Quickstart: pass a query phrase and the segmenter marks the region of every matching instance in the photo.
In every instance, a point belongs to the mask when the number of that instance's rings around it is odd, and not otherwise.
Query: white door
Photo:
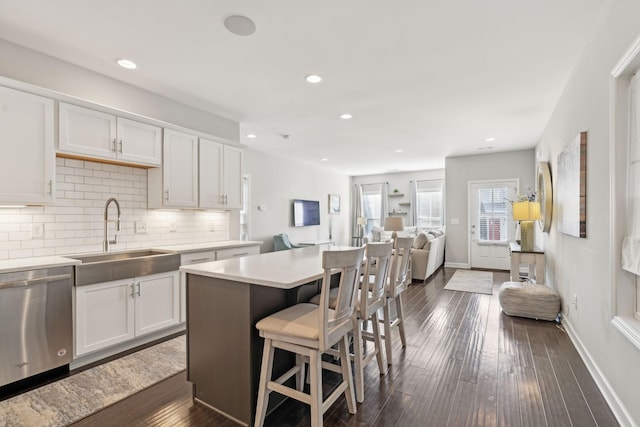
[[[136,163],[154,166],[160,166],[162,159],[162,129],[159,127],[123,118],[117,117],[118,156],[119,159]]]
[[[222,181],[223,177],[222,169],[223,165],[223,144],[205,139],[200,138],[199,149],[199,177],[200,207],[205,208],[224,208],[223,187]]]
[[[137,336],[166,328],[178,324],[180,320],[179,303],[180,294],[179,285],[179,276],[177,271],[175,272],[163,273],[136,278],[134,284],[136,298],[135,303],[135,335]]]
[[[518,179],[507,180],[474,182],[469,183],[469,226],[470,234],[469,239],[470,267],[491,269],[510,270],[509,242],[513,240],[515,232],[515,227],[511,212],[510,200],[514,200],[518,187]]]
[[[117,146],[116,131],[116,116],[64,103],[59,103],[59,140],[58,147],[60,151],[81,155],[85,155],[107,159],[115,159]]]
[[[0,181],[0,202],[12,204],[37,203],[48,203],[53,201],[55,173],[54,134],[54,104],[53,100],[0,86],[0,139],[4,147],[0,162],[0,169],[5,179]]]
[[[163,172],[163,203],[164,207],[198,207],[198,139],[196,136],[172,130],[165,129],[164,133]]]
[[[229,146],[224,146],[224,174],[223,178],[225,199],[225,207],[232,209],[242,209],[242,194],[243,172],[243,150]]]
[[[92,285],[75,287],[76,297],[75,335],[76,351],[77,356],[114,345],[132,339],[134,335],[134,292],[132,279],[128,279]]]

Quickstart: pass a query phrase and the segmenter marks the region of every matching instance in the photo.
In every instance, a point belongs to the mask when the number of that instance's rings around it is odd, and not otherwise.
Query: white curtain
[[[364,209],[363,208],[363,192],[362,185],[356,183],[354,187],[353,198],[353,206],[352,213],[353,211],[352,220],[352,229],[353,231],[352,236],[359,236],[359,226],[357,223],[357,219],[363,216]]]
[[[632,78],[630,92],[630,127],[628,175],[628,186],[627,209],[628,218],[627,223],[627,235],[624,239],[622,247],[622,268],[636,275],[640,275],[640,128],[640,74]]]
[[[388,204],[388,182],[386,182],[382,184],[381,189],[381,215],[380,219],[381,223],[381,226],[384,226],[385,219],[388,217],[388,211],[389,213]]]
[[[414,181],[410,181],[410,204],[408,216],[408,226],[418,226],[417,205],[417,181],[413,180]]]

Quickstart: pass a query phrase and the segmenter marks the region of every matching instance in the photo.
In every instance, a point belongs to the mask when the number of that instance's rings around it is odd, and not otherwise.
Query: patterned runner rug
[[[183,335],[71,376],[0,402],[0,427],[17,426],[42,427],[66,426],[186,369],[186,337]]]
[[[456,270],[456,271],[444,288],[444,289],[458,291],[486,294],[491,295],[493,286],[493,273],[488,271],[466,270]]]

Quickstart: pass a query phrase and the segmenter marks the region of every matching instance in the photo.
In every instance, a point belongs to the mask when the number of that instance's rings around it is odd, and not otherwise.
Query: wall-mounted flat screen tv
[[[320,212],[319,201],[295,199],[293,201],[293,214],[294,226],[307,226],[320,225]]]

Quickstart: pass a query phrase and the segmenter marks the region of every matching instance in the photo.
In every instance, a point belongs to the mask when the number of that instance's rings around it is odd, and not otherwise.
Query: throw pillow
[[[424,233],[420,232],[416,237],[414,240],[413,248],[418,249],[422,249],[427,242],[428,240],[427,235]]]
[[[381,240],[381,232],[378,230],[372,229],[372,242],[380,242]]]

